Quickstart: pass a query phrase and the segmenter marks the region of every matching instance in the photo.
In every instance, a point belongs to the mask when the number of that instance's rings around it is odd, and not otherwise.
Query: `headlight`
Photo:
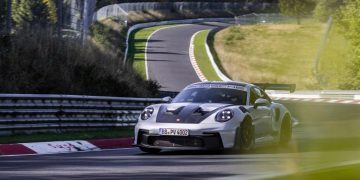
[[[234,115],[233,111],[229,109],[226,109],[221,111],[216,115],[215,120],[219,122],[224,122],[228,121],[232,119]]]
[[[141,114],[140,116],[141,120],[146,120],[150,118],[154,111],[155,110],[151,107],[149,107],[145,108],[145,109]]]

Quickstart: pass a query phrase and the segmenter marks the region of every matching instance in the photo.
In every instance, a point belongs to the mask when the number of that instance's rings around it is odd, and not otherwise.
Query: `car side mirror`
[[[166,103],[171,103],[172,99],[170,96],[168,96],[163,98],[162,97],[162,101]]]
[[[260,98],[256,100],[254,106],[255,110],[256,109],[260,106],[266,106],[270,104],[271,103],[267,100],[262,98]]]

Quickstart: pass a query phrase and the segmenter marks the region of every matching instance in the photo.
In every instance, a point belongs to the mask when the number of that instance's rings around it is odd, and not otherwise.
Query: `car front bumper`
[[[165,136],[155,135],[149,134],[149,131],[147,130],[140,129],[138,133],[137,140],[135,146],[142,147],[159,149],[170,150],[216,150],[223,149],[224,147],[219,133],[204,133],[203,135],[181,136]]]

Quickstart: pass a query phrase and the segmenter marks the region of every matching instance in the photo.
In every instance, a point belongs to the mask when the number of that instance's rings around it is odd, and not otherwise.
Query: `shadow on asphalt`
[[[140,153],[140,155],[205,155],[203,156],[212,155],[242,155],[261,154],[272,154],[291,153],[295,153],[299,151],[294,150],[292,144],[287,147],[279,147],[274,145],[270,145],[272,146],[269,146],[257,148],[250,152],[242,152],[235,150],[220,150],[214,151],[197,150],[171,151],[163,151],[159,153],[155,154],[144,153]]]

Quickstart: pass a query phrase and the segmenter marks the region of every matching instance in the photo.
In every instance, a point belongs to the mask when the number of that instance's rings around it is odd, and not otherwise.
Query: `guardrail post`
[[[326,45],[327,40],[329,36],[332,27],[333,21],[333,19],[331,15],[328,20],[325,33],[321,40],[320,45],[318,49],[317,54],[314,61],[313,72],[317,80],[321,85],[322,81],[322,78],[320,74],[319,73],[319,69],[320,57]]]

